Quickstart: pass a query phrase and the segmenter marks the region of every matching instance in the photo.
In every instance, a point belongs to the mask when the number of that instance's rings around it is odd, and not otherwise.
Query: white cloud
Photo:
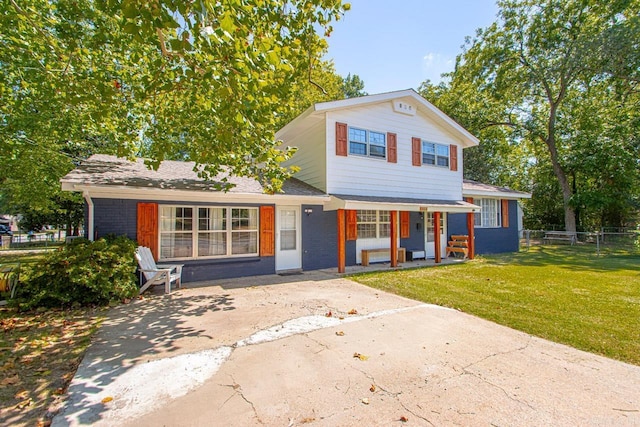
[[[422,72],[424,80],[428,79],[435,83],[442,81],[441,74],[443,73],[453,71],[455,64],[455,58],[450,57],[437,53],[431,53],[431,52],[424,55],[422,63]]]

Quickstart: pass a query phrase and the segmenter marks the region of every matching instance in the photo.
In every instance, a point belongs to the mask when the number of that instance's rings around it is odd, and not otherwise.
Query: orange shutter
[[[397,135],[394,133],[387,133],[387,140],[388,156],[387,158],[389,163],[397,163]]]
[[[343,123],[336,122],[336,155],[341,156],[347,156],[347,124]]]
[[[139,245],[148,247],[151,251],[155,260],[159,260],[158,251],[158,203],[137,203],[137,226],[136,239]]]
[[[346,210],[346,240],[357,240],[357,210]]]
[[[450,148],[450,170],[453,171],[457,171],[458,169],[458,161],[457,146],[451,143]]]
[[[406,211],[401,211],[400,214],[400,237],[403,238],[409,238],[410,236],[410,212]]]
[[[419,138],[413,137],[412,140],[412,165],[415,166],[421,166],[422,164],[421,145],[421,139]]]
[[[509,201],[505,199],[502,199],[501,202],[502,223],[502,227],[507,228],[509,227]]]
[[[275,210],[273,206],[260,206],[260,256],[275,256]]]

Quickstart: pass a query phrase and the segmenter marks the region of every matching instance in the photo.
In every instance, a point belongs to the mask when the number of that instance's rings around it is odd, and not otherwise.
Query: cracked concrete
[[[403,425],[403,416],[412,425],[640,425],[640,368],[554,344],[453,310],[427,305],[377,291],[344,279],[304,274],[298,282],[270,277],[287,282],[267,286],[268,278],[246,279],[245,288],[234,282],[219,282],[213,286],[181,290],[171,295],[145,300],[114,310],[85,357],[70,390],[70,406],[54,420],[54,425],[192,426],[301,425]],[[104,393],[114,393],[112,402],[102,403]],[[354,352],[367,356],[366,361],[354,357]],[[346,314],[356,308],[358,315]]]

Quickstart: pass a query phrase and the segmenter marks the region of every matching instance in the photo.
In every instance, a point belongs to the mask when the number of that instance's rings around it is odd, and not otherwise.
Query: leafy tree
[[[290,101],[291,106],[286,113],[279,114],[276,127],[279,129],[303,112],[313,104],[319,102],[338,100],[344,98],[342,91],[342,85],[343,79],[335,71],[333,64],[328,61],[316,61],[309,70],[308,78],[293,83],[290,89]]]
[[[331,32],[331,23],[350,8],[339,0],[298,0],[224,1],[196,0],[191,2],[122,0],[7,0],[0,7],[0,186],[10,206],[28,205],[46,213],[54,210],[60,177],[73,168],[74,162],[94,150],[73,151],[100,141],[99,151],[131,157],[138,155],[148,156],[150,167],[157,167],[163,159],[178,158],[194,160],[203,176],[211,176],[224,170],[237,175],[258,177],[270,191],[277,191],[290,171],[280,165],[294,150],[280,149],[273,136],[279,119],[296,107],[290,100],[296,84],[309,79],[309,72],[327,48],[324,38],[315,31]]]
[[[489,103],[488,111],[495,116],[485,122],[485,126],[497,126],[511,129],[510,141],[527,144],[537,161],[549,161],[562,193],[565,229],[569,231],[576,231],[576,208],[578,204],[571,181],[571,156],[577,153],[573,133],[580,127],[580,121],[568,105],[574,100],[581,99],[594,107],[589,114],[602,113],[592,102],[591,86],[602,82],[609,89],[621,84],[631,89],[638,80],[638,39],[640,2],[636,0],[607,1],[583,0],[504,0],[499,2],[499,21],[478,33],[458,60],[454,80],[481,93],[476,99]],[[603,152],[624,152],[626,148],[600,140]],[[625,100],[602,91],[599,95],[608,100]],[[590,132],[589,128],[583,127],[581,132]]]
[[[358,75],[349,73],[346,77],[343,78],[342,85],[342,93],[344,98],[351,98],[363,96],[367,95],[367,92],[364,91],[364,82]]]

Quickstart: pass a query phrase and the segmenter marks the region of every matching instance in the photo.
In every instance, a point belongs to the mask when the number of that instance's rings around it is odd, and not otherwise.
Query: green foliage
[[[636,0],[608,1],[584,0],[501,0],[498,21],[484,29],[478,30],[475,38],[469,40],[446,84],[435,86],[425,82],[420,91],[429,99],[436,98],[436,105],[482,139],[481,146],[464,153],[465,171],[472,178],[521,189],[552,188],[557,192],[545,195],[544,206],[561,202],[566,230],[575,230],[577,226],[621,226],[628,222],[637,208],[640,189],[637,136],[639,95],[637,89],[640,65],[640,2]],[[550,170],[557,184],[536,182],[537,177],[547,179]],[[534,192],[533,204],[539,203]],[[540,215],[534,221],[544,220]]]
[[[365,85],[363,80],[356,74],[352,75],[350,73],[345,77],[343,78],[342,87],[343,98],[351,98],[363,96],[368,95],[364,90]]]
[[[339,19],[350,6],[337,0],[192,1],[188,2],[125,0],[11,0],[0,3],[0,184],[10,206],[30,206],[46,212],[55,209],[51,201],[59,192],[59,179],[81,159],[92,152],[149,158],[149,167],[157,167],[163,159],[186,159],[195,161],[204,177],[214,175],[227,166],[234,175],[257,177],[272,191],[277,191],[291,171],[281,165],[294,151],[280,147],[274,136],[279,119],[298,107],[291,101],[295,84],[306,80],[326,50],[325,36],[331,34],[331,21]]]
[[[28,266],[22,277],[27,277],[19,285],[15,303],[22,309],[29,309],[37,307],[59,307],[105,305],[111,302],[134,297],[138,292],[136,280],[135,242],[125,237],[118,237],[114,239],[100,239],[94,242],[83,239],[76,239],[59,250],[51,252],[35,265]]]

